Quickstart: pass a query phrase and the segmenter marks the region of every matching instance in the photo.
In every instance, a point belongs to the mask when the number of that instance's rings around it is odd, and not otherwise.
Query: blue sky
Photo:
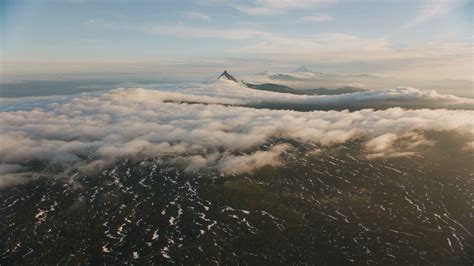
[[[152,73],[158,72],[178,76],[184,73],[195,75],[212,72],[223,67],[233,69],[239,73],[250,73],[263,70],[284,71],[303,64],[316,70],[334,73],[371,73],[411,78],[457,78],[472,79],[473,34],[472,30],[474,1],[466,0],[377,1],[371,0],[249,0],[245,1],[205,0],[134,0],[1,0],[1,29],[2,71],[6,75],[45,75],[59,73]]]

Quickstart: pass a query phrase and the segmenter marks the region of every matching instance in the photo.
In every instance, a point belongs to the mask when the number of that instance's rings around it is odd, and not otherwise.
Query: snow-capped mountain
[[[292,71],[294,73],[309,72],[313,72],[305,66],[302,66]]]
[[[404,82],[390,77],[383,77],[366,74],[338,74],[326,73],[315,71],[305,66],[301,66],[293,70],[278,72],[273,72],[267,71],[248,76],[243,79],[251,83],[276,83],[295,88],[307,89],[310,88],[322,88],[335,89],[343,87],[350,87],[366,89],[373,89],[387,87],[397,87]]]
[[[317,75],[321,76],[323,75],[327,75],[327,74],[319,72],[316,72],[310,69],[305,66],[302,66],[292,71],[290,74],[297,74],[310,75],[312,76]]]

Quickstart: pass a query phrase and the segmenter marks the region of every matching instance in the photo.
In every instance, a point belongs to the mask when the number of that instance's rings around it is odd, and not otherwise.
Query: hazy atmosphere
[[[73,264],[192,264],[429,265],[472,265],[474,261],[474,89],[473,0],[372,1],[368,0],[188,0],[178,1],[156,0],[8,0],[0,2],[0,265]]]

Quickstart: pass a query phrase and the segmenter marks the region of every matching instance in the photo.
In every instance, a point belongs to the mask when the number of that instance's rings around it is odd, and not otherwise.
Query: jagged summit
[[[220,79],[225,79],[230,80],[236,82],[238,82],[237,79],[235,79],[232,75],[227,72],[227,70],[223,70],[225,71],[217,78]]]

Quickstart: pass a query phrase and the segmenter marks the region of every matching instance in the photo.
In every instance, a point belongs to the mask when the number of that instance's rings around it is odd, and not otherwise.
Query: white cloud
[[[158,25],[160,26],[148,27],[143,29],[143,31],[148,33],[155,34],[165,34],[179,37],[188,38],[192,37],[195,38],[208,38],[225,39],[240,40],[254,38],[260,38],[267,37],[271,35],[271,33],[256,30],[235,28],[224,29],[208,27],[192,27],[175,25]]]
[[[474,152],[474,141],[472,141],[467,143],[466,143],[464,147],[464,150],[471,152]]]
[[[324,151],[320,148],[315,148],[311,150],[308,154],[308,155],[313,156],[317,156],[322,155],[320,154]]]
[[[242,6],[236,7],[241,11],[247,14],[252,15],[268,15],[282,13],[294,9],[314,9],[323,7],[327,6],[336,2],[335,0],[254,0],[253,5],[249,6]]]
[[[8,173],[6,174],[0,174],[0,189],[2,188],[9,187],[21,184],[28,182],[31,178],[28,173]]]
[[[206,20],[210,20],[210,17],[207,15],[203,13],[192,11],[184,11],[186,12],[182,12],[181,15],[186,18],[191,19]]]
[[[474,105],[474,99],[463,98],[449,95],[440,94],[435,91],[422,91],[415,88],[406,87],[390,88],[371,90],[356,93],[339,95],[304,95],[284,94],[251,89],[237,83],[220,80],[213,83],[182,90],[185,95],[174,95],[184,100],[187,96],[188,101],[200,101],[204,102],[209,97],[215,97],[213,103],[223,99],[227,99],[225,103],[229,103],[233,100],[240,105],[250,105],[270,103],[291,104],[295,105],[300,104],[308,105],[317,108],[330,107],[338,109],[337,107],[349,108],[353,105],[361,105],[367,107],[377,107],[376,103],[388,103],[392,102],[396,106],[400,106],[415,105],[421,107],[430,107],[434,106],[441,107],[464,108]]]
[[[326,101],[347,103],[351,101],[359,101],[365,97],[369,101],[383,101],[387,99],[408,101],[413,97],[434,97],[439,104],[453,99],[408,90],[408,94],[397,95],[397,91],[372,92],[364,96],[300,97],[275,93],[266,93],[232,86],[228,83],[217,83],[173,93],[141,89],[119,89],[105,92],[51,99],[18,99],[0,104],[0,125],[2,149],[0,149],[0,170],[2,186],[27,181],[30,175],[28,161],[38,160],[55,165],[55,169],[63,169],[64,176],[79,170],[85,173],[93,173],[111,165],[118,160],[126,159],[139,160],[150,158],[162,158],[181,165],[188,172],[208,167],[215,168],[226,174],[251,172],[266,165],[278,166],[281,162],[279,155],[284,151],[291,152],[291,147],[284,140],[290,140],[313,144],[317,147],[337,145],[360,137],[369,139],[366,150],[372,157],[410,155],[419,146],[430,142],[421,135],[424,131],[446,131],[451,130],[466,134],[473,134],[472,119],[474,111],[464,110],[429,109],[411,110],[396,108],[378,111],[367,109],[354,112],[344,111],[326,111],[300,112],[285,110],[257,109],[216,104],[184,104],[179,102],[204,102],[218,103],[222,101],[246,104],[261,100],[294,103],[301,101],[318,105]],[[255,150],[259,146],[273,139],[283,140],[265,150]]]
[[[424,136],[417,132],[411,132],[399,135],[391,133],[386,133],[376,137],[368,141],[365,146],[367,153],[366,157],[369,159],[374,159],[383,157],[386,158],[402,157],[409,156],[413,156],[417,154],[415,151],[417,147],[424,146],[432,146],[436,143],[433,141],[427,140]]]
[[[22,173],[16,173],[26,169],[18,164],[1,164],[0,162],[0,189],[2,188],[20,184],[24,183],[28,181],[28,174]]]
[[[428,21],[433,19],[437,17],[450,12],[450,11],[460,7],[467,1],[464,0],[425,0],[416,16],[405,24],[403,28],[409,28]]]
[[[281,144],[279,145],[272,146],[270,150],[266,151],[257,151],[249,155],[232,156],[227,156],[221,161],[219,166],[221,171],[225,174],[235,174],[252,173],[257,170],[263,167],[268,165],[273,166],[278,166],[283,163],[279,157],[283,152],[288,150],[292,148],[290,144]]]
[[[329,21],[333,20],[333,17],[328,15],[318,15],[316,16],[305,16],[298,19],[297,22],[301,23],[305,23],[322,22]]]

